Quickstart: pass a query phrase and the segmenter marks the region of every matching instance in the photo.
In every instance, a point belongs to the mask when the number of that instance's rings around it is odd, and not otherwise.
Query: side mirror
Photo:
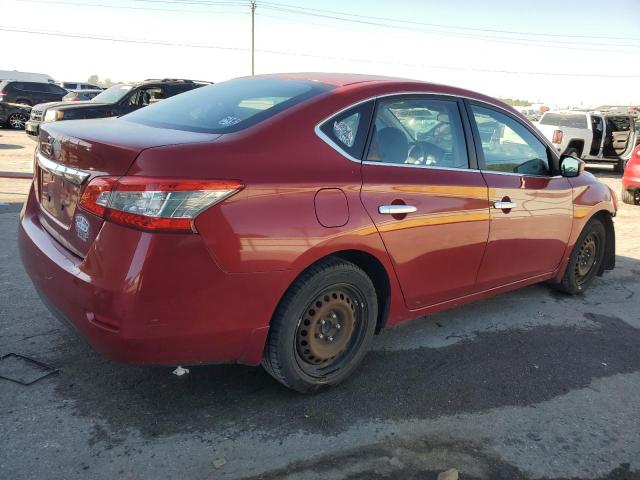
[[[560,159],[560,168],[562,176],[567,178],[576,177],[583,173],[585,169],[585,162],[578,158],[570,155],[563,155]]]

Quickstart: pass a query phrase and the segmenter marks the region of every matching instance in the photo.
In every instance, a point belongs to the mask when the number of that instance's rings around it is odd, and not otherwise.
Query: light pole
[[[250,4],[251,16],[251,75],[255,75],[255,18],[256,2],[252,0]]]

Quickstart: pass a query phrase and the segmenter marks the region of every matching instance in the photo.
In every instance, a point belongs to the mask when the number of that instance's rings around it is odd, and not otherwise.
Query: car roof
[[[416,81],[403,78],[387,76],[365,74],[347,73],[310,72],[309,72],[293,72],[289,73],[283,73],[258,75],[262,77],[276,77],[300,80],[315,81],[338,87],[367,82],[405,82]]]

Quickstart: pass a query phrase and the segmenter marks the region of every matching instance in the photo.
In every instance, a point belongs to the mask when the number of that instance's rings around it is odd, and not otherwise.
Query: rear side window
[[[229,81],[191,90],[122,117],[125,120],[150,126],[205,133],[231,133],[250,127],[274,115],[315,96],[330,90],[331,86],[317,82],[279,78],[249,77]]]
[[[573,128],[581,128],[585,129],[589,127],[587,127],[587,122],[586,115],[582,114],[568,114],[546,113],[540,121],[540,124],[548,125],[561,126]]]
[[[373,112],[374,104],[373,100],[365,103],[358,105],[336,115],[323,123],[320,127],[320,131],[324,134],[331,144],[352,157],[361,159],[365,145],[370,121]]]
[[[469,165],[463,127],[457,102],[453,101],[433,99],[428,97],[399,97],[378,101],[371,142],[367,154],[367,161],[394,164],[466,169]]]
[[[631,131],[631,121],[630,117],[622,116],[617,117],[607,117],[607,128],[612,131]]]

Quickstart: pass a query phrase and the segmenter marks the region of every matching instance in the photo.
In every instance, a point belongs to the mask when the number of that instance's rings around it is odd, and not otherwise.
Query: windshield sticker
[[[231,126],[236,124],[242,121],[238,118],[230,115],[222,119],[217,123],[222,126]]]

